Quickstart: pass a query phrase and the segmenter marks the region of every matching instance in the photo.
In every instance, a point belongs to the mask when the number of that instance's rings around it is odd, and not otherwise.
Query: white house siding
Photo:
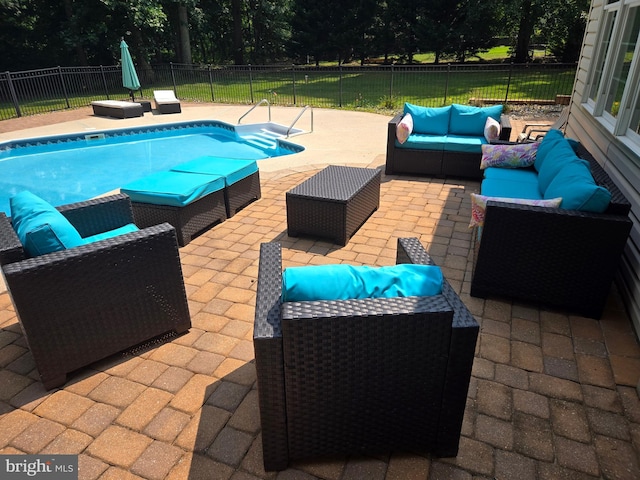
[[[616,285],[635,327],[636,334],[640,336],[640,150],[637,146],[630,148],[618,138],[614,136],[589,113],[582,103],[583,96],[588,78],[588,74],[597,39],[597,31],[603,4],[602,0],[593,0],[586,30],[573,93],[570,114],[565,135],[579,140],[603,166],[606,171],[632,204],[630,216],[633,226],[630,238],[625,249],[616,280]]]

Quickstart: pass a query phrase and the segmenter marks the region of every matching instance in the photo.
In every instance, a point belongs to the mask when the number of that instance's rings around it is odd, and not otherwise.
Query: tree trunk
[[[529,48],[531,37],[532,36],[536,19],[533,16],[532,0],[523,0],[522,5],[518,33],[516,44],[515,55],[514,61],[517,63],[526,63],[529,59]]]
[[[243,49],[242,20],[242,15],[241,0],[232,0],[233,35],[233,50],[234,62],[236,65],[240,65],[244,64]]]
[[[86,52],[82,46],[78,41],[77,37],[74,36],[74,47],[77,58],[79,65],[86,66],[88,65],[88,61],[87,57]],[[73,13],[72,4],[72,0],[63,0],[64,6],[65,16],[69,22],[72,22]]]
[[[181,62],[185,64],[192,64],[192,56],[190,44],[190,38],[188,16],[186,5],[182,3],[178,4],[178,29],[179,57]]]

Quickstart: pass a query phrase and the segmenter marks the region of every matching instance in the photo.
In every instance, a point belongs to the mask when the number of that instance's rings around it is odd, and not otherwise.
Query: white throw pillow
[[[485,124],[484,131],[484,135],[487,141],[491,142],[499,139],[501,128],[500,124],[495,119],[491,117],[487,117]]]
[[[396,137],[399,143],[404,144],[408,138],[411,134],[413,130],[413,119],[411,114],[407,113],[398,124],[396,128]]]

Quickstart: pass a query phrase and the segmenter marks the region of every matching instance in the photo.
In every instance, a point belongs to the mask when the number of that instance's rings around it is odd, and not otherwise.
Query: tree
[[[551,0],[545,14],[542,19],[541,32],[541,37],[546,39],[552,54],[562,62],[576,62],[579,56],[587,20],[590,4],[590,0]]]

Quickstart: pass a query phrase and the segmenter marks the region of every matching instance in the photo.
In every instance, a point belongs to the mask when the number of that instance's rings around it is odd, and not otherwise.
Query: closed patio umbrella
[[[122,39],[120,46],[121,50],[121,61],[123,82],[123,86],[128,89],[132,102],[134,99],[134,92],[140,88],[140,84],[127,43]]]

